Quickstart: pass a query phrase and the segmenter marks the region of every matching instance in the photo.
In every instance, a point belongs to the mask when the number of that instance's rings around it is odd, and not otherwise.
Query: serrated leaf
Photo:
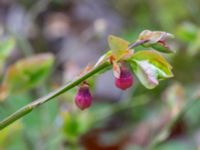
[[[108,38],[108,42],[113,55],[114,55],[117,60],[120,59],[121,56],[124,55],[124,54],[128,48],[129,44],[129,42],[118,37],[111,35],[109,35]]]
[[[153,89],[155,87],[159,84],[159,80],[161,80],[172,77],[173,75],[171,71],[172,68],[170,64],[166,61],[164,57],[163,57],[158,53],[154,51],[148,51],[144,50],[146,51],[140,51],[134,54],[131,59],[131,65],[133,70],[140,81],[145,87],[149,89]]]
[[[43,81],[46,78],[50,71],[52,67],[54,61],[54,57],[52,54],[48,53],[44,54],[41,54],[37,55],[27,58],[22,59],[18,61],[14,64],[9,67],[6,73],[4,80],[3,85],[7,87],[7,88],[10,92],[14,92],[23,91],[33,87],[37,85]]]

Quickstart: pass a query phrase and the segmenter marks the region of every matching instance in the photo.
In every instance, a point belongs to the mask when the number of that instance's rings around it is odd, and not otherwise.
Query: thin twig
[[[106,62],[96,67],[87,73],[80,77],[74,80],[63,86],[55,91],[52,92],[45,96],[40,98],[25,106],[15,112],[0,122],[0,130],[1,130],[9,125],[15,121],[19,119],[24,116],[30,112],[35,108],[36,108],[42,104],[43,104],[52,99],[69,90],[78,85],[82,82],[84,81],[95,74],[102,71],[102,70],[110,67],[112,65],[108,62]],[[134,43],[132,45],[131,43],[131,48],[138,46],[138,43],[139,42],[136,42]]]
[[[1,130],[18,119],[32,111],[33,109],[50,100],[65,92],[78,85],[83,81],[90,77],[91,76],[99,72],[104,69],[109,67],[111,65],[107,62],[95,68],[86,74],[77,79],[73,81],[72,81],[66,85],[47,95],[34,101],[31,103],[23,107],[17,111],[6,118],[0,122],[0,130]]]
[[[138,46],[143,44],[147,42],[149,40],[139,40],[135,42],[130,44],[128,48],[131,49]]]

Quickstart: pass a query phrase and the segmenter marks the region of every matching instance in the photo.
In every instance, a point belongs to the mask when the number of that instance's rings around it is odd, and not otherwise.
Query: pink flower
[[[131,72],[125,65],[126,64],[121,64],[120,70],[120,74],[119,78],[115,77],[115,85],[122,90],[126,90],[126,89],[131,87],[132,86],[134,81],[133,76]]]
[[[92,103],[92,96],[90,92],[89,87],[88,85],[84,83],[85,84],[81,85],[79,89],[75,98],[75,102],[77,106],[78,107],[82,110],[83,110],[90,107]]]

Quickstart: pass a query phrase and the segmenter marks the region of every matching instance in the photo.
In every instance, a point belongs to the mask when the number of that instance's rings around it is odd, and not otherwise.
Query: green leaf
[[[133,70],[140,81],[146,88],[151,89],[155,88],[159,83],[159,80],[162,80],[168,78],[173,77],[173,75],[171,71],[172,67],[171,66],[160,54],[155,51],[148,51],[144,50],[146,51],[140,51],[134,54],[131,59],[131,65]]]
[[[149,43],[151,44],[147,43],[142,44],[143,47],[148,48],[150,47],[160,52],[167,53],[174,53],[175,51],[170,48],[166,41],[162,41],[164,42]]]
[[[111,50],[113,54],[116,58],[116,59],[120,58],[124,53],[126,49],[127,51],[129,44],[129,42],[118,37],[111,35],[109,35],[108,38],[108,42]]]
[[[187,22],[188,23],[184,23],[179,26],[178,27],[176,30],[176,36],[180,39],[186,42],[191,42],[195,41],[196,37],[197,39],[198,33],[198,27],[191,23]]]
[[[0,42],[0,59],[1,61],[6,59],[9,55],[13,49],[15,45],[15,40],[12,38],[8,38],[10,39],[7,39],[3,41]]]
[[[11,142],[13,144],[11,140],[11,139],[14,140],[11,138],[16,138],[21,130],[22,129],[22,125],[21,122],[18,121],[16,122],[7,128],[1,131],[0,138],[0,149],[4,149],[4,148],[8,147],[8,140],[10,145]]]
[[[62,114],[62,116],[64,120],[63,125],[63,129],[66,136],[69,141],[73,142],[77,141],[81,134],[85,133],[90,127],[91,121],[91,117],[89,112],[85,111],[86,112],[77,113],[71,114],[73,113],[66,112]]]
[[[161,52],[168,53],[172,53],[173,52],[168,46],[158,42],[153,44],[150,46],[156,50],[157,50]]]
[[[22,59],[18,61],[14,64],[9,67],[6,73],[4,80],[3,85],[7,87],[7,90],[11,92],[15,92],[27,90],[30,88],[34,87],[40,83],[46,78],[49,73],[54,61],[54,57],[52,54],[48,53],[44,54],[41,54],[37,55],[27,58]]]
[[[197,149],[194,143],[193,145],[192,142],[186,142],[182,140],[183,141],[179,140],[170,140],[170,141],[163,143],[157,146],[154,150],[195,150]]]
[[[7,39],[2,41],[0,41],[0,73],[1,71],[3,66],[5,62],[5,61],[10,54],[14,48],[15,44],[15,40],[12,38]]]

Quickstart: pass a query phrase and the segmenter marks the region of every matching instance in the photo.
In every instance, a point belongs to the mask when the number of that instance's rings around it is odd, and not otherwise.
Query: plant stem
[[[128,48],[131,49],[138,46],[147,42],[149,40],[139,40],[135,42],[130,44]]]
[[[73,80],[67,84],[61,87],[55,91],[52,92],[45,96],[40,98],[25,106],[21,108],[6,118],[4,120],[0,121],[0,130],[4,129],[6,127],[15,121],[19,119],[24,116],[30,112],[35,108],[36,108],[42,104],[52,99],[69,90],[78,85],[85,80],[97,73],[103,70],[104,69],[108,68],[112,65],[108,62],[104,62],[104,63],[93,69],[87,73],[80,77]],[[129,49],[131,49],[140,45],[146,42],[147,41],[141,40],[143,41],[137,41],[129,45]]]
[[[63,86],[55,91],[52,92],[45,96],[38,99],[27,105],[23,107],[6,118],[0,122],[0,130],[1,130],[9,125],[15,121],[19,119],[30,112],[35,108],[36,108],[42,104],[52,99],[69,90],[78,85],[82,82],[90,77],[106,68],[110,67],[111,64],[107,62],[104,63],[93,69],[87,73],[80,77],[74,80]]]

